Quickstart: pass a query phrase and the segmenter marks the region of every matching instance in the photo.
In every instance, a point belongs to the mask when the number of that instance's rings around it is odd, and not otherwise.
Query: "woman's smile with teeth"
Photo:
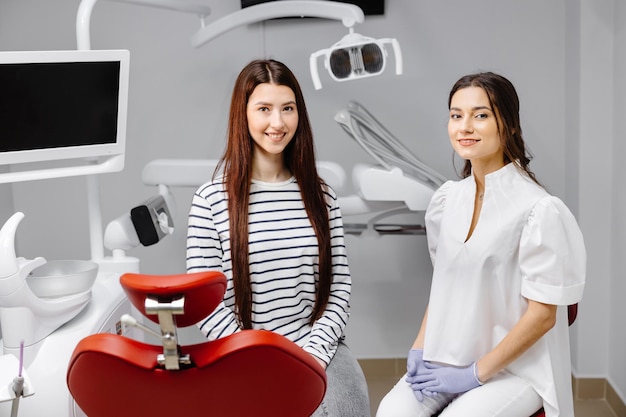
[[[480,141],[479,139],[459,139],[460,144],[463,145],[471,145]]]

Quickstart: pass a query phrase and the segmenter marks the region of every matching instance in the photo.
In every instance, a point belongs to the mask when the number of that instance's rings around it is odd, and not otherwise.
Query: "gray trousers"
[[[371,417],[367,384],[361,368],[349,349],[343,342],[340,342],[336,353],[326,369],[327,377],[327,388],[325,396],[321,404],[311,417]]]

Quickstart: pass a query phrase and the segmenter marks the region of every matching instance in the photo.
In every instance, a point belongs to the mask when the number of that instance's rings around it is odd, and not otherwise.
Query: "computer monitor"
[[[129,72],[129,52],[125,50],[68,50],[64,51],[0,51],[0,165],[11,165],[10,171],[20,171],[18,164],[65,160],[75,165],[77,160],[93,166],[84,174],[118,171],[123,168],[125,146]],[[70,175],[81,175],[75,171],[62,171]],[[27,175],[27,179],[34,179],[33,175]]]
[[[356,5],[361,8],[365,15],[384,15],[385,7],[385,0],[333,0],[342,3],[347,3]],[[244,8],[271,1],[275,0],[241,0],[241,7]]]

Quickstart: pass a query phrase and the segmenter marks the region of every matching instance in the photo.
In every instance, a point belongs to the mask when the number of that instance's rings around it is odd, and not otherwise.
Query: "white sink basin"
[[[97,275],[98,269],[98,264],[92,261],[72,260],[54,260],[36,268],[30,273],[26,280],[32,292],[37,296],[43,298],[61,297],[81,293],[90,290],[93,285]]]

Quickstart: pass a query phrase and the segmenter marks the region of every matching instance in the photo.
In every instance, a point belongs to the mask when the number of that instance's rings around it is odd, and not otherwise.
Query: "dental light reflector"
[[[340,80],[347,78],[353,73],[358,75],[363,73],[378,74],[384,69],[385,63],[382,49],[376,43],[370,43],[365,45],[333,50],[329,59],[329,63],[331,74],[335,79]]]
[[[344,81],[379,75],[386,69],[387,52],[384,45],[391,44],[394,51],[396,71],[397,75],[402,74],[402,58],[400,46],[396,39],[374,39],[351,32],[331,47],[311,54],[310,59],[310,67],[311,75],[316,91],[322,88],[317,68],[319,56],[325,56],[324,64],[332,79],[336,81]]]

